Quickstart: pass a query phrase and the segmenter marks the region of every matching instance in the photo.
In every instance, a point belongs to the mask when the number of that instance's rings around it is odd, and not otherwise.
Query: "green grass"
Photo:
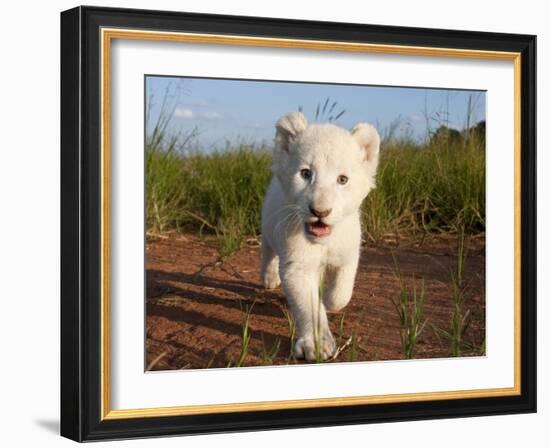
[[[346,312],[343,312],[340,318],[338,328],[337,344],[340,345],[341,345],[343,340],[344,334],[344,328]]]
[[[255,236],[259,233],[261,206],[270,175],[271,155],[265,150],[243,146],[226,151],[207,154],[184,155],[176,150],[166,150],[148,145],[146,151],[146,188],[147,228],[149,232],[160,233],[172,230],[181,231],[190,230],[215,234],[219,238],[222,254],[227,254],[239,248],[246,236]]]
[[[450,271],[452,291],[452,295],[453,309],[451,321],[451,354],[454,356],[461,356],[462,352],[462,339],[468,325],[469,310],[464,312],[463,307],[465,286],[463,275],[463,270],[466,256],[466,252],[464,242],[464,235],[462,235],[458,242],[456,269]]]
[[[281,340],[278,336],[275,340],[271,348],[266,347],[266,343],[265,342],[263,332],[261,336],[262,344],[262,365],[267,366],[273,365],[274,361],[278,354],[280,349],[281,344]]]
[[[459,143],[452,145],[433,142],[422,145],[404,141],[383,146],[376,181],[378,186],[365,200],[363,208],[363,222],[366,239],[377,242],[389,236],[393,238],[423,238],[430,234],[450,233],[458,235],[462,228],[468,234],[477,234],[485,231],[485,151],[480,141],[470,140],[467,144]]]
[[[417,291],[415,281],[413,276],[412,291],[406,286],[396,258],[392,252],[395,268],[395,273],[399,281],[400,289],[399,295],[397,299],[391,298],[400,321],[400,337],[403,354],[406,359],[410,359],[414,358],[415,351],[419,336],[423,331],[427,321],[424,318],[424,304],[425,298],[424,281],[422,281],[420,292]]]
[[[457,245],[456,265],[449,270],[452,307],[449,332],[432,324],[434,332],[441,342],[442,339],[448,340],[450,356],[459,357],[463,355],[465,350],[474,355],[482,357],[485,353],[485,338],[479,345],[472,342],[465,341],[464,336],[469,327],[471,314],[469,309],[465,309],[464,303],[465,297],[465,293],[469,285],[465,281],[463,275],[468,252],[468,247],[466,243],[464,234],[461,234],[458,240]]]
[[[190,154],[177,150],[174,145],[149,141],[146,148],[146,186],[147,230],[153,233],[196,231],[217,235],[223,255],[229,254],[240,247],[246,237],[256,237],[260,232],[261,205],[270,176],[271,155],[268,149],[242,145],[211,153]],[[475,142],[453,146],[430,144],[423,145],[401,142],[382,147],[376,187],[363,203],[362,214],[364,237],[375,244],[388,238],[423,240],[426,236],[444,233],[458,235],[462,228],[467,235],[483,233],[485,229],[485,151]]]
[[[237,367],[243,367],[248,353],[251,336],[250,327],[249,325],[251,313],[255,303],[254,301],[251,306],[246,306],[244,313],[243,319],[241,325],[241,329],[242,333],[241,338],[241,348],[239,356],[237,361],[234,366]],[[232,361],[228,366],[233,365]]]

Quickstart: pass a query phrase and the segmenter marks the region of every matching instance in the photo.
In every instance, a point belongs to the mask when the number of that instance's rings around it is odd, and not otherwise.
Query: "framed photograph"
[[[535,36],[89,7],[79,7],[61,13],[61,274],[61,434],[76,441],[536,412],[536,349]]]

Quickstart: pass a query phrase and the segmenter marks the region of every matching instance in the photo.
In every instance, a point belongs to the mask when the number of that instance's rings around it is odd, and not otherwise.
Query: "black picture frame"
[[[426,419],[536,412],[536,85],[536,36],[525,35],[277,19],[91,7],[78,7],[61,13],[61,435],[77,441],[150,437],[154,436],[306,427]],[[278,410],[202,414],[195,415],[111,419],[102,419],[101,402],[101,210],[100,31],[102,27],[308,40],[383,44],[521,53],[521,59],[521,302],[520,311],[521,333],[521,394],[511,396]]]

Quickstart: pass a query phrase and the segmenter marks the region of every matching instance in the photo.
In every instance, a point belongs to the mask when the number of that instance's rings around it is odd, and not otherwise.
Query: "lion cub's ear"
[[[351,132],[352,135],[358,143],[364,152],[366,161],[370,171],[373,176],[375,175],[378,163],[380,143],[380,138],[376,129],[371,125],[367,123],[358,123],[353,128]]]
[[[276,124],[276,144],[283,150],[288,152],[290,143],[300,135],[306,128],[308,123],[304,115],[300,112],[291,112],[279,119]]]

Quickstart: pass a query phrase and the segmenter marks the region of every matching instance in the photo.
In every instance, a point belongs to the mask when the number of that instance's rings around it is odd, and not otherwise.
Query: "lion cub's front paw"
[[[336,344],[331,333],[327,331],[320,339],[318,349],[316,346],[314,336],[307,336],[299,338],[295,344],[293,355],[296,359],[304,359],[307,361],[326,360],[333,356],[336,350]]]
[[[267,269],[265,273],[264,273],[262,277],[262,281],[264,288],[269,289],[275,289],[279,287],[281,283],[281,280],[278,271],[274,269]]]

